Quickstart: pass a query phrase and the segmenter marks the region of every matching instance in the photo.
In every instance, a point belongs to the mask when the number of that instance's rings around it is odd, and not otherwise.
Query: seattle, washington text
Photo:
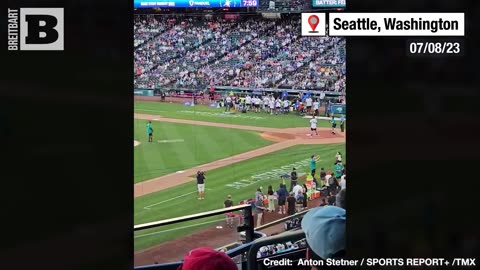
[[[383,24],[384,28],[388,31],[393,30],[427,30],[435,34],[439,30],[459,30],[459,22],[455,20],[452,21],[448,20],[444,20],[441,18],[437,20],[424,20],[421,18],[410,18],[410,20],[399,20],[395,18],[383,18]],[[359,18],[355,20],[343,20],[340,18],[335,18],[333,21],[333,29],[338,30],[376,30],[381,33],[382,28],[376,20],[368,18]]]

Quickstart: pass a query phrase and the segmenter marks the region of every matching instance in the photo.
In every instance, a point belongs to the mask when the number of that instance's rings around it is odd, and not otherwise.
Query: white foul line
[[[173,200],[189,195],[195,193],[199,192],[198,191],[195,191],[191,192],[180,195],[176,197],[171,198],[157,203],[149,205],[144,207],[145,210],[150,210],[151,207],[156,205],[160,204]],[[206,187],[206,190],[213,190],[211,189],[207,189]]]
[[[164,230],[162,231],[145,234],[135,236],[134,238],[138,238],[146,236],[153,235],[166,232],[173,231],[181,229],[193,227],[206,224],[222,221],[226,220],[224,219],[217,219],[219,220],[207,221],[209,222],[198,223],[190,225],[187,225],[182,227],[178,227],[171,229]]]

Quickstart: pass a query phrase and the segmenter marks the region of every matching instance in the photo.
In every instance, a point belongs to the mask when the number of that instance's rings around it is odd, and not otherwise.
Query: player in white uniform
[[[285,114],[289,112],[289,104],[288,100],[284,100],[283,103],[283,111]]]
[[[318,135],[317,130],[317,120],[314,115],[310,121],[308,122],[310,122],[311,136],[313,136],[313,132],[315,132],[316,135]]]

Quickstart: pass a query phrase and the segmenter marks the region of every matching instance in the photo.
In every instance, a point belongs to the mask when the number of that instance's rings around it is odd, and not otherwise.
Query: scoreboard
[[[237,8],[254,7],[258,7],[259,0],[159,0],[155,1],[141,0],[134,0],[134,8]]]
[[[346,6],[346,0],[312,0],[312,7],[317,8],[345,8]]]

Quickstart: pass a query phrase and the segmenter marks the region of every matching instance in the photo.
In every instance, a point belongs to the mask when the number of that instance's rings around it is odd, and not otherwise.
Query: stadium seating
[[[135,19],[135,88],[152,88],[166,87],[170,88],[204,90],[212,85],[221,86],[233,86],[253,88],[320,89],[340,92],[344,91],[344,75],[342,67],[345,60],[345,39],[328,37],[300,37],[300,16],[296,14],[285,14],[281,19],[271,20],[263,18],[259,15],[245,16],[236,21],[215,18],[207,19],[198,17],[190,18],[174,18],[162,16],[138,15]]]

